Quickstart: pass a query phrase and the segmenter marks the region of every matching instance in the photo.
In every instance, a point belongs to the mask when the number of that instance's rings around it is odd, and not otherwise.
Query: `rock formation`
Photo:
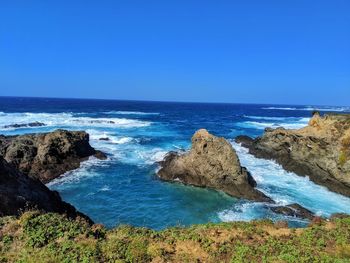
[[[27,210],[36,209],[48,212],[55,212],[65,214],[71,218],[81,217],[86,219],[91,223],[92,223],[91,219],[79,212],[71,205],[61,200],[59,194],[55,191],[51,191],[42,183],[38,180],[27,176],[18,171],[12,166],[9,164],[0,155],[0,216],[15,215],[19,215]]]
[[[89,143],[89,135],[83,131],[77,131],[55,130],[57,131],[47,133],[31,134],[16,136],[6,136],[0,135],[0,153],[6,161],[23,173],[31,177],[38,178],[41,182],[46,183],[56,178],[67,171],[75,169],[79,167],[81,162],[88,159],[89,156],[95,156],[101,159],[107,158],[103,153],[94,149]]]
[[[284,206],[273,206],[269,208],[274,212],[278,214],[282,214],[287,216],[296,217],[307,219],[311,220],[314,216],[314,214],[309,210],[305,208],[298,204],[294,203],[295,204],[292,204]]]
[[[161,163],[161,168],[158,172],[158,176],[162,179],[168,181],[177,181],[186,184],[202,187],[207,187],[223,191],[231,196],[253,200],[262,201],[270,201],[272,200],[254,188],[257,184],[247,170],[241,166],[237,155],[232,147],[232,145],[223,138],[216,137],[208,133],[204,128],[196,132],[192,138],[192,147],[189,152],[183,153],[170,152]]]
[[[46,124],[45,123],[37,122],[38,121],[34,122],[21,124],[14,124],[2,126],[5,128],[16,128],[33,127],[37,127],[46,126]]]
[[[252,139],[246,136],[240,136],[236,138],[237,142],[248,148],[250,153],[259,158],[273,159],[283,166],[284,169],[294,172],[299,175],[309,176],[311,180],[318,184],[326,186],[331,190],[344,195],[350,196],[350,115],[342,114],[329,114],[322,117],[316,112],[310,120],[308,126],[301,129],[293,130],[289,130],[282,128],[272,129],[268,128],[262,136],[256,139]]]

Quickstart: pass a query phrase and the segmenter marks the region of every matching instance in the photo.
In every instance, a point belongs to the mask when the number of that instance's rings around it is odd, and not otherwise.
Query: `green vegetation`
[[[233,262],[350,262],[350,217],[335,218],[328,222],[320,220],[304,229],[291,229],[283,227],[284,224],[276,224],[267,220],[246,223],[242,222],[196,225],[186,228],[175,227],[160,231],[128,226],[120,226],[111,230],[107,230],[101,225],[89,226],[84,220],[70,220],[61,215],[51,213],[27,212],[18,219],[13,217],[6,217],[0,218],[0,262]]]
[[[341,150],[339,156],[339,163],[342,167],[350,158],[350,135],[346,136],[341,140]]]

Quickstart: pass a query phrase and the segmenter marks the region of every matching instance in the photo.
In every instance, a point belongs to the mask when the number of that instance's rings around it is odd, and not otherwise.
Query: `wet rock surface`
[[[269,208],[275,213],[280,214],[287,216],[296,217],[297,217],[310,220],[314,217],[314,213],[298,204],[294,203],[295,204],[292,204],[284,206],[273,206]]]

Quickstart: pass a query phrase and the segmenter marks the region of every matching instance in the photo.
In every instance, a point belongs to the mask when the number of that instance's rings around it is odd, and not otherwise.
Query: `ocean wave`
[[[312,107],[314,106],[309,106],[307,107],[303,107],[299,108],[295,107],[264,107],[261,109],[268,110],[281,110],[296,111],[294,110],[301,111],[316,111],[335,112],[350,112],[350,107],[322,107],[318,106]]]
[[[64,127],[68,126],[77,127],[86,126],[91,127],[130,128],[145,127],[151,125],[151,122],[139,120],[123,118],[104,118],[82,117],[78,117],[71,113],[7,113],[3,115],[0,115],[0,129],[4,130],[8,130],[8,128],[1,128],[6,125],[17,124],[22,124],[29,123],[37,121],[41,122],[48,126]]]
[[[297,108],[291,107],[264,107],[261,109],[268,110],[297,110]]]
[[[300,118],[300,119],[294,122],[266,122],[250,121],[240,122],[236,124],[238,126],[244,128],[264,129],[268,127],[273,128],[282,127],[288,129],[298,129],[307,126],[309,119],[310,118]]]
[[[89,129],[85,131],[88,133],[89,133],[90,139],[90,140],[94,140],[104,144],[108,143],[111,144],[124,144],[132,142],[137,141],[137,140],[131,137],[123,136],[116,136],[111,132],[101,131],[99,130]]]
[[[109,165],[109,160],[101,160],[91,156],[88,160],[81,163],[80,167],[74,170],[66,172],[59,177],[46,184],[46,186],[50,188],[58,185],[67,184],[74,184],[79,182],[83,179],[92,177],[99,176],[99,172],[97,168],[100,167],[105,167]]]
[[[285,171],[282,166],[271,160],[259,159],[248,153],[249,150],[234,142],[231,142],[237,153],[242,165],[248,169],[257,183],[257,188],[273,199],[277,204],[282,205],[297,203],[322,216],[328,216],[333,213],[339,212],[350,213],[350,198],[341,195],[330,191],[325,187],[315,184],[307,177],[298,176],[294,173]]]
[[[278,121],[291,120],[297,120],[297,121],[301,119],[300,117],[278,117],[262,116],[255,116],[247,115],[243,115],[243,117],[251,119],[262,120],[274,120]]]
[[[125,115],[158,115],[161,113],[152,112],[148,112],[132,111],[106,111],[102,113],[108,114]]]
[[[154,164],[154,163],[162,161],[167,153],[169,152],[161,148],[152,148],[154,149],[137,151],[137,154],[141,160],[142,159],[146,164]]]

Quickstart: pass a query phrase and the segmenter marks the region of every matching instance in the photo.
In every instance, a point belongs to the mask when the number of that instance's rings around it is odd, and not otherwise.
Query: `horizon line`
[[[313,107],[313,106],[317,107],[321,106],[322,107],[350,107],[350,106],[344,105],[328,105],[322,104],[324,105],[318,104],[319,105],[313,104],[292,104],[280,103],[282,104],[272,103],[242,102],[214,102],[192,101],[187,101],[165,100],[151,100],[129,99],[118,99],[112,98],[114,99],[96,98],[88,98],[66,97],[52,97],[24,96],[11,96],[13,95],[8,96],[0,95],[0,98],[17,98],[40,99],[55,99],[60,100],[58,99],[77,100],[89,100],[112,101],[127,101],[134,102],[167,103],[174,103],[197,104],[231,104],[260,105],[267,105],[290,106],[309,106]]]

